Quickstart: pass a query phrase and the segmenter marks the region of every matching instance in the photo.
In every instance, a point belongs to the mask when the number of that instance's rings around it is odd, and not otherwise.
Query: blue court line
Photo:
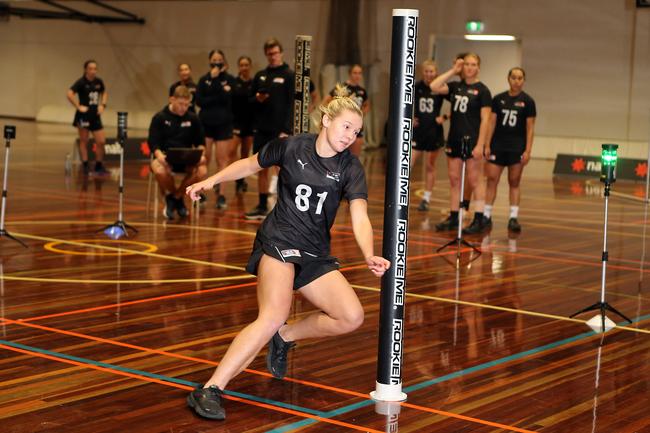
[[[0,344],[29,351],[48,355],[81,363],[103,367],[109,369],[135,374],[168,382],[195,387],[200,384],[194,382],[139,370],[79,357],[74,356],[25,345],[4,340],[0,340]],[[257,402],[293,410],[325,418],[329,416],[327,413],[277,401],[263,398],[252,395],[226,390],[225,394]]]
[[[598,334],[592,330],[584,333],[522,352],[457,371],[437,378],[424,381],[402,389],[406,393],[417,391],[427,387],[483,370],[502,364],[534,355],[568,344],[596,335]],[[353,411],[357,409],[375,404],[375,401],[371,399],[342,407],[338,409],[327,412],[326,418],[338,416]],[[312,419],[306,419],[297,422],[266,431],[265,433],[286,433],[293,430],[320,422]],[[650,319],[650,314],[638,317],[631,323],[635,323],[643,320]]]

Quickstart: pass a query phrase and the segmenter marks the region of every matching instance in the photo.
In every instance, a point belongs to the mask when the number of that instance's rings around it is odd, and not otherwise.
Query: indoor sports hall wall
[[[537,136],[534,156],[554,157],[557,150],[589,154],[594,143],[613,141],[622,144],[622,155],[642,157],[646,154],[650,120],[650,9],[635,9],[633,0],[454,0],[415,0],[407,1],[361,0],[359,27],[362,62],[366,67],[366,84],[373,102],[373,135],[379,137],[387,112],[391,8],[420,8],[419,49],[420,61],[427,55],[432,34],[438,39],[462,37],[466,19],[478,19],[484,22],[486,33],[514,34],[520,38],[522,64],[527,72],[526,90],[536,99],[538,107]],[[265,65],[261,44],[268,36],[277,36],[285,44],[285,60],[292,64],[294,35],[310,33],[313,37],[314,72],[323,67],[330,2],[325,0],[247,1],[119,2],[119,6],[146,18],[146,25],[103,25],[66,21],[22,20],[13,16],[8,22],[0,22],[0,78],[6,84],[0,103],[0,114],[69,122],[73,114],[65,99],[65,89],[82,74],[81,64],[88,58],[96,58],[109,92],[109,110],[125,109],[132,113],[132,124],[146,127],[151,114],[165,103],[166,90],[176,76],[175,67],[179,61],[190,61],[196,79],[205,72],[207,50],[222,48],[233,66],[239,54],[251,55],[257,68]],[[502,86],[491,89],[493,94],[506,89],[507,84],[504,76]],[[437,59],[442,68],[448,67],[452,59]],[[35,6],[36,2],[21,2],[23,6]],[[483,63],[488,64],[491,59],[483,57]]]

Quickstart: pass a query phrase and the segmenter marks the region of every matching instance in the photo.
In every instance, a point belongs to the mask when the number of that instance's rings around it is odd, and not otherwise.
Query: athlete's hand
[[[381,277],[390,267],[390,262],[382,257],[376,256],[370,256],[365,259],[366,263],[371,272],[377,277]]]
[[[483,157],[483,148],[484,147],[476,145],[472,152],[472,157],[477,160],[481,160]]]
[[[257,92],[256,95],[256,100],[261,103],[265,102],[269,97],[269,93],[263,93]]]
[[[186,194],[190,197],[192,201],[197,201],[199,198],[199,193],[202,191],[206,191],[212,189],[213,185],[208,179],[191,185],[186,188]]]
[[[454,72],[454,74],[459,75],[460,75],[463,69],[464,61],[464,59],[460,58],[462,59],[456,59],[452,68]]]
[[[211,78],[216,78],[221,73],[221,69],[216,66],[215,66],[211,68],[210,73]]]
[[[418,127],[419,125],[419,118],[414,116],[413,121],[413,127]]]
[[[439,116],[435,118],[436,123],[440,125],[442,125],[444,123],[445,119],[445,117],[443,116]]]
[[[488,146],[487,145],[484,149],[483,154],[486,160],[488,160],[490,159],[491,151],[490,147]]]
[[[79,105],[78,107],[78,111],[82,113],[84,113],[88,112],[89,108],[88,107],[83,105]]]
[[[521,162],[523,166],[527,165],[530,160],[530,152],[525,152],[522,154],[521,161]]]
[[[279,138],[285,138],[289,136],[287,133],[281,132],[278,137]]]
[[[105,108],[103,104],[100,104],[97,109],[98,116],[99,115],[100,115],[104,112]]]

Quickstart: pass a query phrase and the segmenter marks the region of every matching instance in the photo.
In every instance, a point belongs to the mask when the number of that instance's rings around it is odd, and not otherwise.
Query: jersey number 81
[[[312,189],[310,186],[303,184],[299,184],[296,188],[296,192],[295,203],[298,210],[305,212],[309,210],[309,198],[312,194]],[[323,204],[328,194],[327,190],[322,192],[315,195],[319,198],[315,213],[320,216]]]

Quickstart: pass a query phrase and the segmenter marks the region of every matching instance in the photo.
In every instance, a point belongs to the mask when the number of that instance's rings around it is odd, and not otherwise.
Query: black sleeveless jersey
[[[258,235],[263,239],[286,247],[308,252],[316,256],[325,256],[330,254],[330,232],[341,200],[367,199],[367,187],[363,168],[357,157],[353,155],[347,150],[332,157],[326,158],[318,156],[316,149],[316,134],[300,134],[298,135],[271,141],[258,154],[259,165],[266,168],[275,165],[280,166],[277,203],[260,228]]]
[[[479,82],[468,84],[464,81],[448,82],[449,93],[445,96],[451,102],[450,130],[449,128],[448,143],[449,146],[460,146],[463,136],[471,136],[472,148],[476,145],[479,133],[481,118],[481,108],[491,106],[491,95],[489,90],[483,83]]]
[[[492,111],[497,116],[495,128],[491,143],[491,149],[499,151],[509,151],[523,153],[526,146],[526,126],[528,117],[536,117],[536,108],[535,101],[527,94],[522,91],[518,96],[512,96],[506,91],[495,96],[492,102]]]

